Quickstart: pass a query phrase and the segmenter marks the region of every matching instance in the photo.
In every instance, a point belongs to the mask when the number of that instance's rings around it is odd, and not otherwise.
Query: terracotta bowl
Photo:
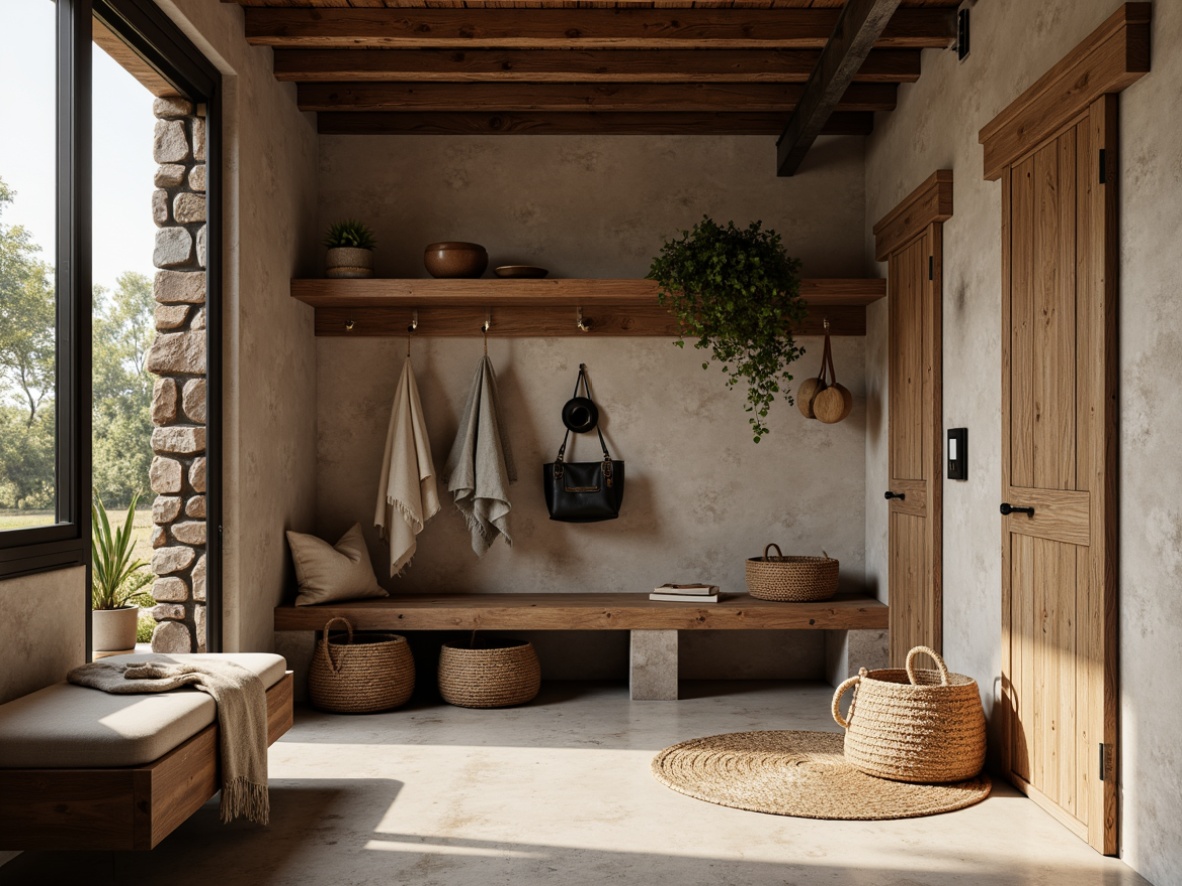
[[[462,242],[442,242],[429,245],[425,248],[424,263],[427,270],[434,278],[479,278],[488,266],[488,254],[484,247],[478,244]]]

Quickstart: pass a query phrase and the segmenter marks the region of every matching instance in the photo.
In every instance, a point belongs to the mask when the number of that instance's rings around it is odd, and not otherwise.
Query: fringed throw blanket
[[[269,805],[267,765],[267,697],[260,678],[251,671],[234,663],[203,658],[199,663],[161,657],[150,661],[97,661],[74,668],[67,676],[68,682],[115,694],[135,694],[173,691],[189,685],[210,695],[217,705],[222,782],[221,789],[220,816],[224,823],[240,816],[264,825],[269,821]]]

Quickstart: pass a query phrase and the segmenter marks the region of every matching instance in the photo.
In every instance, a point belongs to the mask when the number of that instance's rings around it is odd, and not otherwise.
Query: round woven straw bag
[[[746,581],[749,592],[754,597],[766,600],[788,602],[808,602],[828,600],[836,594],[839,569],[839,561],[826,556],[783,556],[778,545],[770,544],[765,547],[763,557],[746,559]],[[772,547],[777,551],[775,556],[768,555]]]
[[[929,647],[917,646],[908,653],[905,669],[860,670],[859,675],[845,680],[834,693],[832,708],[834,720],[845,729],[844,760],[867,774],[904,782],[936,784],[963,781],[977,776],[984,765],[986,746],[985,720],[976,681],[969,677],[950,673],[942,658]],[[939,670],[915,669],[914,660],[921,652],[933,658]],[[852,686],[855,690],[847,717],[842,717],[839,704],[842,697]]]
[[[541,681],[540,663],[531,642],[518,640],[490,641],[485,647],[474,648],[451,642],[443,643],[438,674],[439,688],[444,700],[453,705],[474,708],[496,708],[528,703],[539,693]]]
[[[327,622],[309,668],[308,681],[309,696],[313,705],[324,710],[348,713],[367,713],[388,710],[404,704],[412,695],[415,681],[414,662],[406,638],[390,633],[366,633],[354,635],[352,624],[343,617],[334,617]],[[344,642],[331,638],[330,632],[335,622],[342,622],[348,635]]]

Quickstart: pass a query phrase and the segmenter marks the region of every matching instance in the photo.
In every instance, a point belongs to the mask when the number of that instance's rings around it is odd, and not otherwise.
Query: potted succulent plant
[[[372,232],[366,225],[358,221],[348,219],[331,224],[323,242],[327,248],[326,271],[328,278],[368,278],[373,276],[373,250],[375,242]]]
[[[787,256],[777,232],[762,229],[760,220],[741,230],[729,221],[725,228],[706,216],[690,231],[683,231],[680,238],[666,242],[653,262],[648,276],[659,282],[659,300],[676,318],[679,325],[679,348],[690,338],[698,349],[710,348],[713,359],[722,364],[729,388],[744,382],[747,386],[747,410],[756,443],[769,431],[765,421],[773,401],[780,392],[791,403],[789,365],[803,354],[793,339],[792,326],[804,318],[807,308],[800,295],[799,260]]]
[[[141,571],[148,565],[146,561],[133,558],[133,527],[138,495],[132,497],[124,522],[112,531],[107,512],[100,498],[95,494],[92,510],[92,578],[91,583],[92,645],[96,658],[133,651],[135,646],[140,605],[151,602],[143,587],[152,579],[151,574]]]

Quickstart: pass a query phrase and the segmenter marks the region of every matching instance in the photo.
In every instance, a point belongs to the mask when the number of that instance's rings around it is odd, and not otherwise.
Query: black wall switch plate
[[[954,428],[947,431],[947,446],[946,450],[947,468],[947,478],[951,480],[967,480],[968,434],[967,428]]]

